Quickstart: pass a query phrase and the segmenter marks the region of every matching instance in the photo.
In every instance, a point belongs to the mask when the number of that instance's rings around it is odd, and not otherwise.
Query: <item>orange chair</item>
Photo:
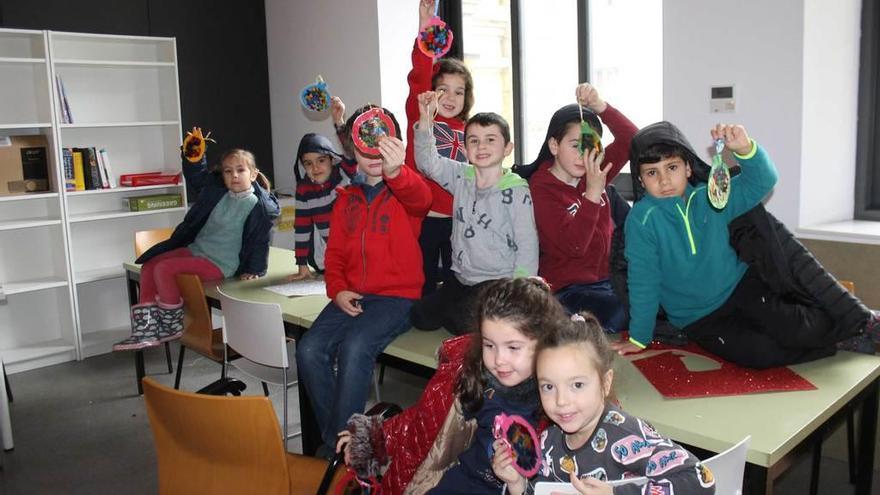
[[[146,409],[153,432],[158,462],[159,494],[188,494],[192,493],[231,494],[251,493],[256,494],[323,494],[337,482],[344,470],[330,469],[327,461],[285,452],[282,445],[280,427],[269,399],[261,396],[232,397],[205,395],[174,390],[146,377],[144,381]]]
[[[143,253],[156,244],[170,238],[174,228],[160,228],[157,229],[135,232],[134,246],[136,258],[140,257]],[[135,350],[136,375],[138,394],[143,395],[143,390],[141,382],[145,375],[145,367],[143,349]],[[168,374],[173,372],[170,347],[169,341],[164,344]]]
[[[179,390],[185,351],[188,348],[221,365],[221,379],[226,378],[226,367],[224,359],[224,345],[222,335],[222,328],[213,328],[211,312],[208,306],[202,282],[197,275],[189,274],[177,274],[176,279],[184,304],[184,331],[180,341],[180,347],[174,388]]]

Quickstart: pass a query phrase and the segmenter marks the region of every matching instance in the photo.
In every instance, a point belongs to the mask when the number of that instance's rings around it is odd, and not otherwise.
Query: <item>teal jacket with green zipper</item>
[[[658,306],[662,306],[672,324],[680,329],[711,313],[727,300],[746,271],[747,265],[739,260],[729,242],[728,223],[757,205],[773,189],[778,177],[775,166],[765,151],[753,141],[751,152],[746,155],[735,154],[742,173],[732,178],[728,204],[723,210],[715,209],[709,202],[705,184],[687,185],[684,197],[658,198],[647,195],[635,203],[625,223],[625,255],[628,262],[628,283],[631,306],[630,341],[643,348],[651,342]]]

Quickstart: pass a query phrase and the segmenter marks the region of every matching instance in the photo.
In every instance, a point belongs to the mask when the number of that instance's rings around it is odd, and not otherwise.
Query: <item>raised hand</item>
[[[743,125],[723,124],[719,123],[709,131],[713,140],[723,139],[727,148],[732,151],[741,155],[746,155],[751,151],[752,145],[751,141],[746,130]]]
[[[403,164],[405,157],[405,146],[401,140],[397,138],[388,136],[381,136],[378,141],[378,146],[383,162],[382,164],[384,177],[393,179],[398,176],[400,168]]]
[[[333,120],[334,125],[341,126],[345,124],[345,120],[344,116],[345,112],[345,105],[341,98],[334,96],[331,100],[331,116]]]
[[[614,164],[608,163],[603,170],[601,166],[604,159],[604,152],[591,148],[584,155],[583,159],[586,172],[585,171],[586,189],[582,196],[596,204],[601,203],[601,196],[604,191],[606,185],[607,175]]]
[[[434,10],[435,0],[420,0],[419,5],[419,32],[423,31],[427,26],[432,18],[434,14]]]
[[[597,114],[602,112],[607,108],[607,104],[600,96],[595,87],[588,83],[580,83],[576,89],[576,97],[579,104],[588,108]]]

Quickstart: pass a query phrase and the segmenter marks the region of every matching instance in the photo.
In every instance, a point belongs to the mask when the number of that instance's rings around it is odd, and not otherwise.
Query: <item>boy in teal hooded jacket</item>
[[[721,357],[745,366],[760,368],[803,362],[834,354],[836,343],[854,338],[877,342],[880,330],[874,315],[855,335],[851,329],[838,326],[822,308],[799,304],[772,292],[757,272],[740,260],[730,244],[728,224],[760,203],[773,188],[778,178],[776,168],[767,153],[751,139],[743,126],[719,124],[710,131],[712,139],[723,139],[740,166],[740,173],[732,178],[727,206],[716,210],[709,201],[705,183],[708,167],[696,154],[680,131],[667,121],[645,127],[632,139],[631,158],[634,181],[646,194],[634,204],[625,224],[625,254],[628,264],[628,282],[631,312],[629,341],[616,344],[618,351],[624,354],[646,348],[651,343],[658,307],[663,306],[671,324],[685,331],[690,339]]]

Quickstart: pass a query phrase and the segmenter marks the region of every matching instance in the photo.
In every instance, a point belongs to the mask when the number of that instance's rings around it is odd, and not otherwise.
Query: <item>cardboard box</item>
[[[49,185],[49,150],[46,137],[42,135],[31,135],[29,136],[20,136],[0,137],[0,195],[6,195],[16,192],[10,190],[9,183],[21,183],[21,181],[35,181],[41,185],[43,180]]]
[[[130,211],[144,211],[179,207],[182,206],[182,198],[181,194],[159,194],[157,195],[152,195],[138,196],[125,198],[128,204]]]

